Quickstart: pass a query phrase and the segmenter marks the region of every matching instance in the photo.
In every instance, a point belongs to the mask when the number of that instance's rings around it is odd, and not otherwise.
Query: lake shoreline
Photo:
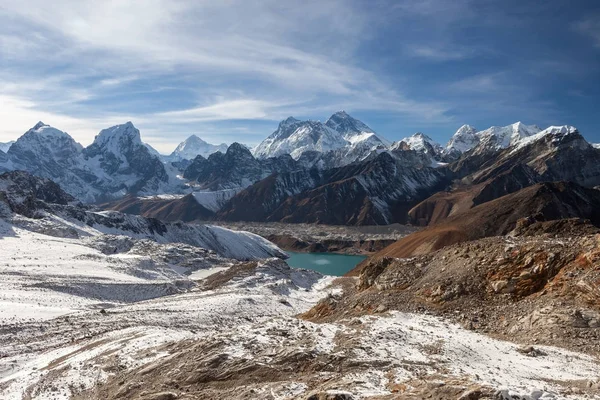
[[[319,252],[354,255],[370,255],[379,251],[402,238],[421,229],[414,226],[397,224],[365,226],[353,226],[331,225],[297,223],[299,224],[272,222],[233,222],[211,221],[206,224],[213,224],[236,230],[248,231],[259,235],[274,243],[283,250],[310,253]]]
[[[285,260],[290,267],[295,268],[307,269],[316,271],[325,275],[338,276],[343,276],[368,257],[364,255],[354,255],[319,252],[310,253],[308,252],[301,252],[287,251],[289,258]]]
[[[368,256],[373,254],[394,243],[394,239],[386,239],[348,240],[334,239],[312,240],[304,240],[288,235],[278,235],[277,234],[267,236],[266,239],[272,242],[284,251],[288,251],[306,253],[327,253],[347,255],[361,255]]]

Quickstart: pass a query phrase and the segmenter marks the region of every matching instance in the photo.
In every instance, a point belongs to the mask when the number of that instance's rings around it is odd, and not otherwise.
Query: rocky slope
[[[214,212],[201,205],[196,199],[192,193],[184,196],[163,196],[139,197],[131,196],[108,203],[100,204],[99,207],[105,210],[111,210],[146,217],[158,219],[165,222],[179,222],[206,221],[212,218]]]
[[[401,289],[357,288],[352,277],[334,281],[310,271],[289,269],[282,261],[272,260],[238,263],[167,296],[132,303],[112,304],[94,303],[99,309],[82,311],[45,320],[33,312],[30,319],[8,320],[0,330],[0,348],[6,368],[0,370],[0,396],[13,400],[24,396],[84,399],[167,399],[258,398],[311,399],[414,398],[528,400],[532,398],[575,399],[598,394],[599,360],[589,352],[576,352],[545,345],[544,335],[531,348],[485,336],[477,325],[463,327],[447,318],[430,314],[398,312],[393,307],[400,302]],[[77,249],[61,241],[47,244],[61,246],[64,258],[84,277],[81,265],[72,262],[84,256],[95,259],[96,273],[111,271],[104,278],[131,279],[110,269],[135,264],[156,254],[137,251],[109,256],[84,246]],[[186,261],[198,255],[186,255],[183,249],[166,249],[158,254],[180,257],[174,266],[188,271]],[[30,269],[37,262],[26,252],[12,268],[14,272]],[[157,263],[166,274],[170,267],[162,261]],[[369,309],[378,294],[382,295],[377,306]],[[22,303],[22,309],[31,312],[34,306]],[[29,294],[40,294],[35,286],[29,288]],[[129,281],[139,289],[146,283]],[[45,293],[59,293],[53,285]],[[0,284],[5,289],[8,280],[2,278]],[[525,257],[529,248],[518,248]],[[466,317],[470,323],[474,315],[469,311]],[[408,300],[398,306],[415,304]],[[302,319],[294,316],[304,312]]]
[[[261,237],[247,232],[237,232],[216,226],[198,225],[189,225],[181,223],[165,223],[155,219],[125,214],[114,211],[99,212],[87,206],[71,203],[72,197],[51,181],[34,177],[22,171],[0,174],[0,203],[3,207],[6,220],[19,227],[38,233],[78,238],[104,234],[123,235],[138,239],[150,239],[159,243],[171,243],[176,242],[211,250],[224,257],[244,260],[264,258],[272,256],[286,258],[285,254],[274,245]]]
[[[376,254],[377,257],[408,257],[418,254],[425,254],[455,243],[468,241],[490,236],[504,235],[515,229],[521,219],[536,221],[547,221],[568,218],[580,218],[589,220],[594,224],[600,227],[600,190],[586,188],[570,182],[546,182],[533,185],[516,192],[476,206],[466,211],[448,216],[442,221],[402,239]]]
[[[423,225],[439,223],[448,217],[459,214],[475,206],[540,182],[559,181],[568,181],[592,188],[600,183],[600,170],[597,166],[600,161],[600,152],[587,143],[573,127],[551,127],[513,146],[503,150],[491,150],[474,154],[470,152],[448,167],[458,179],[451,190],[437,193],[422,202],[409,211],[409,219],[412,223]]]
[[[224,220],[273,221],[290,222],[312,222],[330,224],[372,225],[402,222],[403,217],[414,201],[438,190],[446,184],[444,172],[427,166],[411,167],[415,165],[413,152],[402,153],[402,157],[396,157],[384,152],[362,162],[324,171],[314,169],[306,171],[275,175],[252,186],[236,195],[217,213],[216,218]]]
[[[564,220],[557,222],[540,222],[529,225],[531,234],[487,238],[449,246],[433,253],[407,258],[373,259],[363,265],[358,273],[357,290],[354,295],[324,303],[310,314],[312,320],[328,320],[346,312],[350,314],[378,313],[387,310],[413,311],[422,310],[450,317],[469,329],[535,346],[523,351],[532,356],[543,357],[543,350],[535,350],[537,344],[553,344],[596,354],[600,351],[597,340],[600,330],[600,305],[595,288],[599,252],[598,241],[598,229],[576,220]]]
[[[243,189],[273,173],[294,170],[296,166],[295,161],[288,155],[281,156],[262,160],[256,159],[246,147],[238,143],[233,143],[224,154],[219,152],[210,155],[207,159],[198,155],[185,170],[183,176],[194,183],[195,187],[202,190],[209,190],[213,191],[231,189]]]

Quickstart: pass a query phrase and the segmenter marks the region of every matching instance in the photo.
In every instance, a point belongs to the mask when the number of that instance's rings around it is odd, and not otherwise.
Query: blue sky
[[[569,124],[577,127],[591,141],[600,143],[600,1],[453,0],[389,1],[309,0],[301,1],[218,1],[166,0],[126,1],[0,0],[0,142],[14,139],[40,120],[66,131],[86,146],[100,129],[130,120],[141,130],[143,139],[165,153],[192,133],[214,143],[238,141],[255,145],[275,129],[278,122],[288,116],[324,120],[336,110],[346,110],[392,141],[421,130],[444,143],[461,124],[468,123],[480,129],[520,121],[541,126]]]

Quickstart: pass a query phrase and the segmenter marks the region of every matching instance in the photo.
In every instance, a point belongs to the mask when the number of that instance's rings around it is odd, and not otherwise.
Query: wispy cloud
[[[360,43],[370,36],[369,12],[345,1],[282,2],[271,0],[250,4],[244,1],[213,2],[150,0],[142,6],[136,1],[103,2],[58,0],[51,3],[41,0],[27,2],[6,0],[0,10],[0,23],[6,22],[6,33],[0,28],[3,47],[0,52],[11,65],[3,71],[7,81],[16,82],[10,87],[0,87],[0,93],[28,102],[22,115],[30,116],[37,109],[39,114],[72,115],[80,121],[111,120],[120,115],[130,115],[137,121],[167,122],[172,125],[238,119],[256,119],[271,120],[287,113],[297,113],[307,109],[335,110],[337,105],[349,105],[357,109],[380,109],[428,118],[442,117],[445,110],[438,102],[413,101],[356,61],[355,53]],[[138,106],[144,102],[127,98],[162,83],[166,75],[171,79],[186,77],[186,83],[177,87],[193,92],[194,97],[180,105],[175,102],[165,110],[148,110]],[[115,110],[120,103],[125,109]]]
[[[541,87],[556,87],[547,83],[560,73],[573,90],[580,89],[576,80],[595,67],[554,51],[554,42],[538,52],[540,38],[527,30],[537,21],[536,8],[506,7],[503,1],[387,0],[368,2],[353,0],[260,1],[156,0],[140,1],[4,0],[0,6],[0,95],[2,99],[0,141],[13,139],[40,119],[66,130],[86,145],[101,128],[131,119],[150,142],[162,151],[192,133],[212,136],[214,142],[237,140],[252,144],[271,132],[279,119],[292,115],[303,118],[326,118],[328,114],[340,109],[390,121],[390,125],[427,127],[454,126],[459,115],[461,124],[466,110],[472,110],[473,117],[489,117],[503,109],[506,114],[553,112],[558,98],[535,91]],[[599,45],[598,18],[577,16],[570,34],[576,38],[583,33]],[[556,6],[549,5],[543,9],[556,10]]]
[[[595,47],[600,49],[600,14],[595,14],[587,17],[577,22],[573,26],[573,28],[580,33],[587,36],[592,40]]]
[[[433,61],[444,61],[461,60],[473,57],[477,54],[475,49],[453,47],[452,45],[448,45],[445,47],[437,46],[423,45],[421,46],[408,46],[408,53],[415,57],[432,60]]]
[[[506,80],[507,75],[506,72],[496,72],[492,73],[474,75],[451,83],[447,86],[451,90],[462,94],[467,93],[493,93],[496,95],[504,89],[508,87]]]

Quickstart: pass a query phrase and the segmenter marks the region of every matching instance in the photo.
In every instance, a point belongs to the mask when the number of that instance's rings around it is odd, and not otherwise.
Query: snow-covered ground
[[[119,246],[128,239],[108,236],[94,236],[83,240],[79,239],[48,236],[12,226],[0,220],[0,323],[50,319],[60,315],[91,308],[106,308],[117,304],[133,302],[182,292],[195,285],[189,276],[193,272],[220,266],[225,269],[234,261],[217,256],[205,250],[179,244],[162,245],[147,241],[128,244],[126,251],[119,251]],[[181,254],[188,259],[177,259],[176,253]],[[114,254],[103,254],[108,247]],[[165,252],[160,260],[160,252]]]
[[[272,259],[260,264],[252,275],[233,280],[223,288],[206,291],[193,290],[189,292],[107,309],[108,312],[81,312],[53,321],[40,321],[46,317],[42,309],[34,327],[22,319],[3,325],[0,336],[0,353],[3,357],[0,363],[0,399],[21,399],[24,393],[33,388],[33,398],[67,398],[76,391],[91,387],[109,376],[103,369],[103,357],[108,354],[118,358],[123,368],[133,368],[170,354],[157,350],[163,344],[219,334],[237,327],[264,322],[273,318],[288,317],[312,307],[321,296],[328,295],[327,287],[333,278],[323,277],[314,271],[292,270],[282,260]],[[152,356],[139,357],[144,351]]]
[[[493,339],[449,323],[438,317],[395,312],[320,324],[297,319],[293,315],[311,308],[321,296],[340,295],[340,289],[330,287],[333,278],[323,278],[311,271],[291,270],[276,259],[261,264],[253,274],[235,279],[217,289],[184,293],[109,309],[107,313],[89,312],[32,325],[10,325],[1,334],[0,395],[3,399],[21,399],[26,392],[36,399],[60,399],[108,380],[116,372],[108,367],[117,362],[121,370],[143,369],[150,371],[164,363],[185,358],[191,346],[201,341],[207,345],[207,359],[226,355],[230,363],[241,362],[262,365],[295,366],[288,358],[303,359],[298,354],[310,354],[309,359],[341,360],[348,371],[320,373],[306,371],[301,379],[253,384],[256,395],[270,393],[281,399],[305,398],[310,388],[331,392],[344,390],[359,398],[392,394],[392,388],[402,386],[408,392],[415,383],[426,379],[459,381],[493,388],[506,395],[505,399],[575,399],[580,397],[561,394],[564,390],[560,382],[596,380],[600,373],[599,361],[591,356],[543,346],[535,347],[542,354],[534,357],[523,354],[514,344]]]
[[[313,323],[296,317],[311,308],[322,298],[344,296],[338,281],[313,271],[290,268],[283,260],[273,258],[250,262],[235,261],[189,244],[151,240],[137,218],[111,227],[62,216],[40,213],[38,220],[12,214],[0,221],[0,399],[65,399],[130,372],[160,370],[168,363],[190,363],[200,368],[212,359],[226,357],[228,361],[217,366],[225,376],[230,373],[233,387],[236,370],[228,371],[228,365],[244,364],[250,368],[273,365],[284,371],[295,371],[293,377],[252,382],[253,395],[281,399],[306,398],[310,390],[351,392],[357,399],[392,394],[400,388],[409,394],[420,382],[443,381],[497,390],[501,399],[581,399],[568,385],[596,384],[600,373],[600,362],[593,356],[537,345],[534,353],[519,351],[519,346],[469,331],[435,316],[392,312],[355,318],[349,317],[327,323]],[[247,235],[213,226],[208,232],[226,242],[239,243]],[[102,215],[114,222],[119,219],[107,212]],[[252,238],[243,246],[259,246]],[[171,365],[169,373],[185,373]],[[238,391],[246,391],[244,382]]]

